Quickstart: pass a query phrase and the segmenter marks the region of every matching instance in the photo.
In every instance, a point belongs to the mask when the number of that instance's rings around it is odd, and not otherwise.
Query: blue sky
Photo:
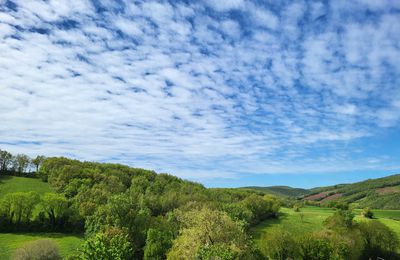
[[[400,172],[400,20],[400,2],[367,0],[351,1],[250,1],[243,0],[205,1],[134,1],[94,0],[58,1],[0,0],[0,149],[32,155],[65,156],[86,160],[114,162],[166,172],[210,186],[274,185],[279,184],[306,187],[361,180]]]

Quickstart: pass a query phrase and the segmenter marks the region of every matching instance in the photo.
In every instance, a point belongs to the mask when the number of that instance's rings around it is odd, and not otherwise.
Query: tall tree
[[[16,155],[13,161],[14,165],[13,164],[13,169],[17,172],[21,174],[22,173],[26,172],[30,163],[30,159],[27,155],[21,154],[17,154],[19,155]]]
[[[40,155],[36,156],[33,160],[32,158],[32,163],[35,167],[36,168],[36,172],[38,172],[40,167],[46,158],[46,157],[42,155]]]
[[[62,225],[61,220],[66,216],[68,209],[68,201],[63,195],[51,193],[46,193],[43,197],[42,203],[43,205],[44,210],[46,213],[48,218],[49,218],[51,225],[55,228],[58,226]]]
[[[0,150],[0,171],[7,171],[8,169],[8,168],[12,162],[12,154],[4,150]]]

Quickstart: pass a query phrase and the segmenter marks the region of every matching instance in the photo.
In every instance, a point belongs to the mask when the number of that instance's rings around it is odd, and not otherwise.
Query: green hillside
[[[321,187],[310,189],[311,193],[303,198],[305,200],[318,202],[322,205],[328,205],[337,202],[342,202],[351,203],[358,208],[369,207],[377,209],[400,209],[400,174],[397,174],[381,178],[371,179],[351,184],[344,184],[326,187]]]
[[[48,183],[44,182],[39,179],[35,178],[31,178],[11,176],[1,176],[0,174],[0,198],[4,196],[5,194],[15,192],[27,192],[32,191],[36,192],[40,195],[43,195],[45,193],[53,192],[49,185]]]
[[[294,188],[287,186],[274,186],[264,187],[251,186],[247,187],[240,188],[243,189],[252,190],[265,193],[265,194],[269,194],[284,197],[297,197],[309,194],[310,192],[309,190],[300,188]]]
[[[288,186],[278,186],[260,187],[254,186],[244,187],[240,189],[251,190],[283,197],[293,197],[324,206],[330,206],[330,204],[337,202],[344,202],[353,204],[354,207],[359,208],[370,207],[376,209],[400,209],[400,174],[397,174],[381,178],[371,179],[351,184],[339,184],[331,186],[322,187],[318,187],[310,189],[293,188]]]

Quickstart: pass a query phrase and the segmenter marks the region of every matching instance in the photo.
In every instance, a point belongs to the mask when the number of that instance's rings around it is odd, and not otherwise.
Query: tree
[[[12,154],[4,150],[0,150],[0,171],[4,171],[3,172],[8,170],[10,165],[12,162]]]
[[[194,259],[202,246],[219,247],[229,248],[233,252],[237,254],[243,253],[246,247],[246,238],[244,233],[240,226],[235,222],[224,212],[207,208],[200,209],[196,209],[186,212],[181,212],[177,215],[183,227],[179,236],[173,241],[173,245],[167,256],[167,259]]]
[[[212,259],[219,260],[233,260],[238,259],[237,253],[228,246],[224,245],[205,245],[207,246],[202,246],[199,250],[196,256],[196,260],[208,260]]]
[[[16,250],[13,256],[12,260],[38,260],[36,259],[45,260],[61,260],[62,258],[59,253],[58,247],[56,243],[49,239],[40,239],[35,241],[27,243],[20,248]]]
[[[56,228],[63,225],[62,220],[66,217],[68,210],[68,201],[63,195],[51,193],[47,193],[43,196],[42,205],[44,210],[53,228]]]
[[[172,234],[169,232],[151,228],[147,231],[147,236],[146,243],[144,251],[144,259],[147,260],[161,260],[166,258],[166,254],[172,244]]]
[[[85,241],[79,259],[84,260],[92,260],[96,259],[109,260],[129,260],[133,258],[132,249],[127,233],[120,229],[113,227],[104,232],[99,233]]]
[[[19,155],[16,155],[13,161],[13,170],[20,174],[25,173],[28,167],[30,162],[30,158],[26,155],[22,154],[17,154]]]
[[[16,224],[18,225],[22,223],[29,223],[32,216],[33,211],[39,201],[39,195],[35,192],[17,192],[15,193],[9,193],[4,196],[0,203],[0,214],[11,224]]]
[[[33,160],[32,158],[32,163],[35,167],[36,168],[36,172],[39,172],[39,169],[42,164],[46,158],[45,156],[40,155],[36,156]]]

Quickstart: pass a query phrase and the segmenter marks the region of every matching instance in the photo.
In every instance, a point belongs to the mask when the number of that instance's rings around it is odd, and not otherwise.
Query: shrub
[[[261,242],[260,249],[264,255],[271,259],[277,260],[296,259],[298,252],[298,246],[291,234],[281,228],[277,228],[268,233],[263,236]]]
[[[121,230],[117,228],[109,228],[106,232],[97,234],[93,237],[90,238],[84,243],[82,251],[78,259],[87,260],[95,259],[110,260],[125,260],[132,259],[132,247],[129,241],[127,234]]]
[[[363,255],[363,259],[374,258],[381,257],[389,259],[396,259],[396,257],[399,257],[395,252],[400,245],[399,240],[396,234],[388,227],[382,223],[376,220],[371,221],[358,223],[358,228],[360,230],[365,243]]]
[[[37,259],[44,260],[60,260],[62,259],[59,253],[58,246],[52,240],[48,239],[40,239],[26,244],[20,248],[16,250],[12,258],[14,260],[39,260]]]
[[[315,260],[329,260],[333,250],[332,246],[329,240],[319,237],[315,235],[307,235],[300,240],[300,254],[302,258],[302,259]]]
[[[328,217],[325,221],[325,225],[330,229],[341,230],[345,230],[351,228],[353,225],[353,221],[354,215],[350,210],[346,210],[338,209],[332,216]]]
[[[363,209],[362,214],[364,217],[372,219],[373,218],[373,214],[372,210],[368,207],[367,207]]]

